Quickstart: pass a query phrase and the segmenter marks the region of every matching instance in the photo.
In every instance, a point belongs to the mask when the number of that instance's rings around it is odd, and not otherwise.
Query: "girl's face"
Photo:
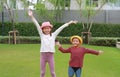
[[[51,27],[45,27],[42,29],[43,33],[47,35],[51,33]]]
[[[73,46],[79,46],[80,44],[80,42],[78,38],[73,38],[72,42]]]

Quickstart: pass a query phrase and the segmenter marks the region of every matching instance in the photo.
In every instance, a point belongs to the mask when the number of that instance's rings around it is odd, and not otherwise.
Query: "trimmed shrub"
[[[8,44],[8,37],[4,36],[5,37],[0,36],[0,43],[2,44],[5,43],[3,44]]]
[[[117,39],[117,41],[120,41],[120,39]]]
[[[30,43],[35,44],[40,44],[40,42],[41,42],[39,37],[24,37],[26,36],[22,37],[19,38],[20,42],[18,43],[23,44],[32,44]]]
[[[91,29],[92,36],[95,37],[120,37],[120,24],[96,24],[94,23]]]
[[[116,43],[117,39],[115,38],[91,38],[90,41],[89,45],[90,44],[91,45],[104,46],[110,46],[115,47],[116,45]],[[23,36],[25,37],[19,37],[21,38],[17,39],[17,43],[24,44],[31,44],[29,43],[36,44],[40,44],[40,42],[41,42],[39,37],[29,37]],[[71,44],[70,41],[70,37],[57,37],[56,39],[62,44]],[[10,37],[6,36],[3,36],[5,37],[0,36],[0,43],[7,43],[8,45],[8,38]],[[119,37],[118,39],[120,40]],[[12,43],[12,42],[11,41],[11,43]]]
[[[120,37],[120,25],[118,24],[98,24],[94,23],[91,29],[92,37]],[[17,23],[16,22],[15,27],[19,32],[21,37],[22,36],[39,36],[38,33],[38,32],[34,24],[32,23]],[[63,30],[61,31],[63,32],[60,32],[59,36],[66,37],[68,37],[74,35],[80,35],[81,37],[81,32],[82,32],[84,31],[82,27],[82,24],[78,23],[79,24],[71,24],[71,26],[67,27]],[[12,24],[8,22],[6,22],[5,24],[4,22],[4,27],[2,31],[2,25],[0,22],[0,34],[1,36],[3,32],[4,36],[7,36],[9,31],[13,30],[12,29]],[[64,24],[65,23],[57,23],[53,24],[54,26],[53,31],[54,31]]]
[[[70,37],[57,37],[56,39],[62,44],[70,44]]]
[[[15,40],[17,40],[17,44],[20,44],[18,43],[23,44],[31,44],[29,43],[36,44],[40,44],[41,42],[40,37],[32,37],[20,36],[20,37]],[[70,42],[69,37],[59,37],[55,38],[59,41],[60,41],[60,43],[66,44],[70,44]],[[2,36],[4,37],[0,36],[0,42],[1,44],[5,43],[3,44],[8,44],[9,37],[7,36]],[[11,45],[13,43],[13,39],[11,37]]]
[[[91,39],[89,44],[91,45],[104,46],[110,46],[115,47],[116,45],[116,39],[108,39],[110,38],[103,39],[93,38]]]
[[[23,36],[21,37],[20,35],[20,37],[16,39],[17,44],[31,44],[29,43],[36,44],[40,44],[40,38],[38,37],[27,37]],[[2,36],[4,37],[0,36],[0,43],[3,44],[8,44],[9,37],[7,36]],[[11,37],[11,43],[10,41],[11,45],[13,43],[13,39]]]

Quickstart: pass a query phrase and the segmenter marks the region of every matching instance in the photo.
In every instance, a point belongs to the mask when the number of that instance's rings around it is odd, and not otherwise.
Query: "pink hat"
[[[53,28],[53,25],[50,24],[50,22],[43,22],[41,26],[41,29],[45,27],[49,27]]]

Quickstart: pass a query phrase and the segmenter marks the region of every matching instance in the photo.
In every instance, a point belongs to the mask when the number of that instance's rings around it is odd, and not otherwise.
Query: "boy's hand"
[[[59,41],[55,42],[55,44],[59,47],[61,47],[61,45]]]
[[[28,12],[28,15],[31,17],[33,17],[33,13],[30,9]]]
[[[103,54],[103,51],[99,50],[99,55]]]
[[[68,22],[68,24],[77,24],[78,22],[79,21],[75,21],[71,20],[73,21]]]

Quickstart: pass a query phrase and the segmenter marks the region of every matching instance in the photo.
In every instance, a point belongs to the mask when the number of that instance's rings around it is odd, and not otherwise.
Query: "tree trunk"
[[[89,43],[91,36],[91,32],[84,32],[80,33],[82,34],[83,41],[85,44],[89,44]]]

